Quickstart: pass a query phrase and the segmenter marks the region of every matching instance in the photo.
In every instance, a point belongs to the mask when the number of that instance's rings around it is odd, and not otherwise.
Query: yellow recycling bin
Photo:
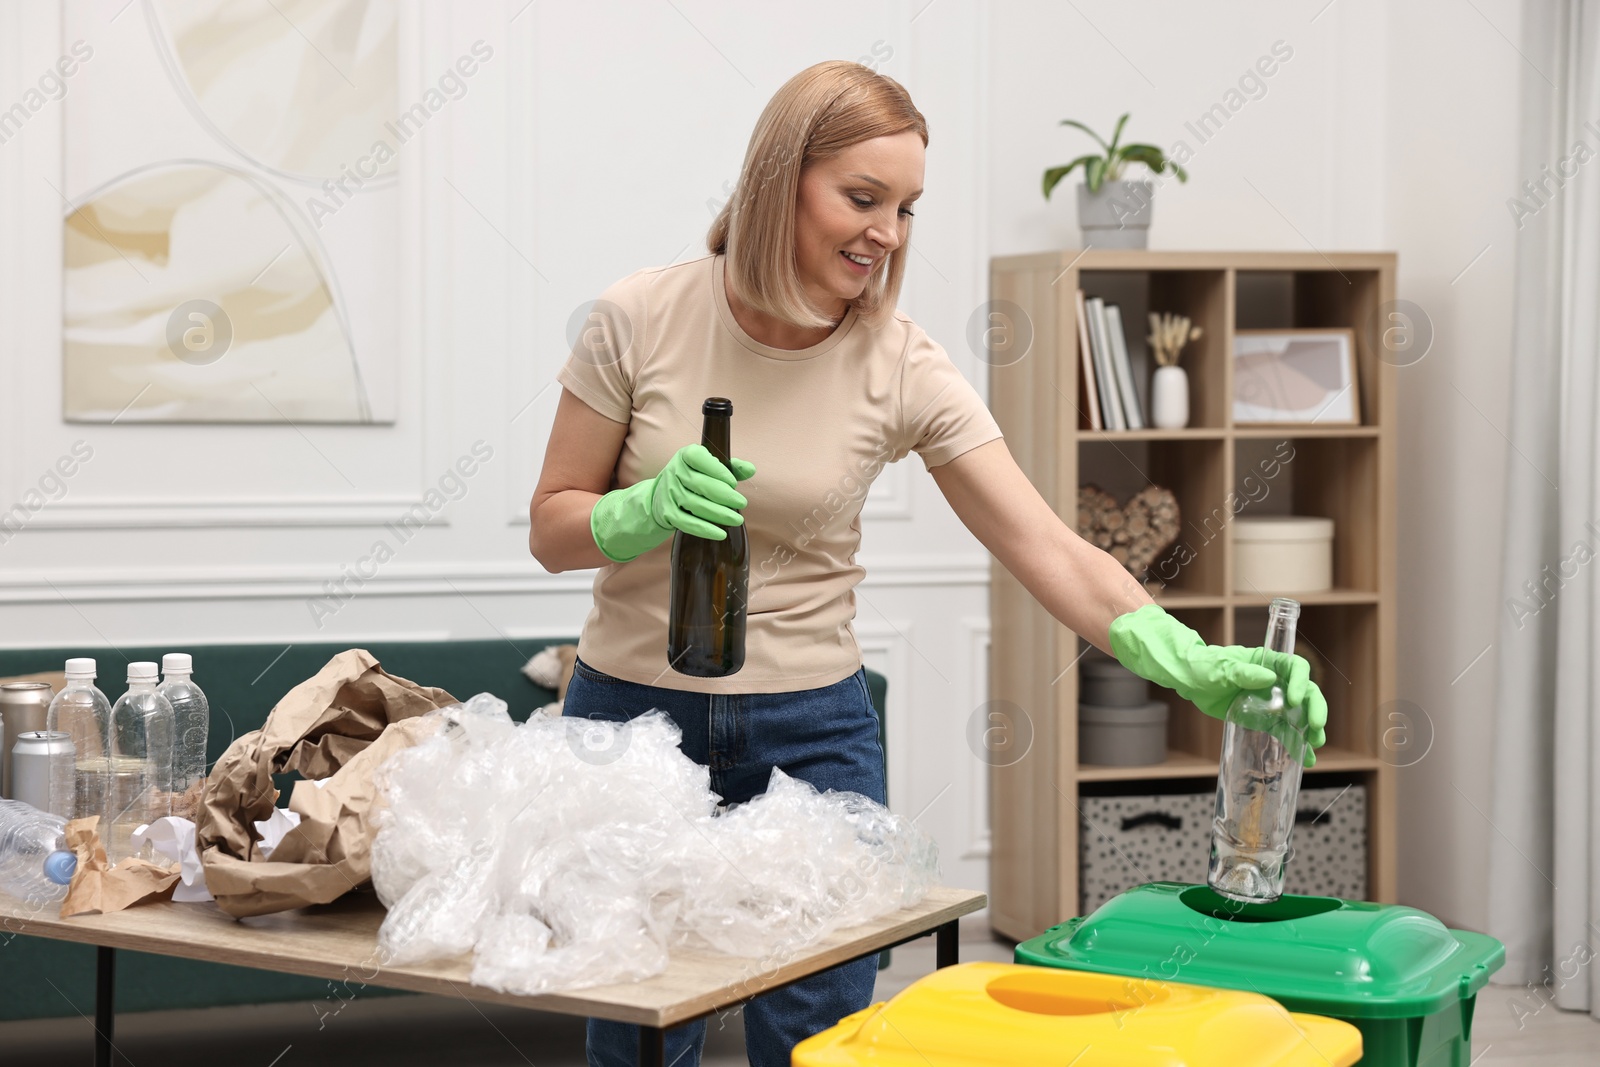
[[[1347,1067],[1361,1059],[1361,1033],[1349,1023],[1314,1015],[1291,1013],[1264,995],[1143,979],[1002,963],[971,963],[944,968],[917,981],[897,996],[845,1018],[835,1027],[801,1042],[793,1051],[792,1067],[977,1067],[987,1065],[1069,1064],[1080,1067]]]

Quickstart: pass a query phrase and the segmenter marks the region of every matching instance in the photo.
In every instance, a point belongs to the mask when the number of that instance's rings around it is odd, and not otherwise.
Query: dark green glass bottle
[[[667,654],[671,668],[682,674],[701,677],[719,677],[734,674],[742,668],[745,656],[746,612],[749,566],[748,535],[743,525],[726,528],[727,538],[715,541],[678,531],[674,535],[671,551],[670,603]],[[702,445],[725,464],[729,463],[732,404],[727,398],[714,397],[704,400]]]

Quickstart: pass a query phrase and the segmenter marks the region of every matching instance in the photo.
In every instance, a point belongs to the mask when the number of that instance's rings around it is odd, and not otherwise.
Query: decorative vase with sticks
[[[1201,327],[1192,325],[1189,317],[1167,313],[1152,313],[1148,314],[1151,332],[1148,338],[1151,353],[1158,365],[1152,380],[1152,421],[1156,427],[1164,429],[1179,429],[1187,426],[1189,419],[1189,393],[1186,373],[1178,364],[1182,349],[1191,341],[1199,339],[1203,332]]]

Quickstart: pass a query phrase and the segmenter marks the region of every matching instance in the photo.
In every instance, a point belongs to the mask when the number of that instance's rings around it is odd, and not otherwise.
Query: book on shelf
[[[1139,430],[1144,428],[1143,414],[1126,343],[1121,312],[1119,305],[1109,304],[1103,308],[1106,319],[1106,334],[1111,360],[1116,372],[1116,380],[1122,404],[1127,429]]]
[[[1099,396],[1105,428],[1114,432],[1127,429],[1118,392],[1114,369],[1111,362],[1109,345],[1106,334],[1106,321],[1104,313],[1104,302],[1098,297],[1087,297],[1086,302],[1086,313]]]
[[[1103,429],[1101,410],[1097,389],[1094,359],[1091,349],[1084,294],[1079,288],[1076,293],[1077,326],[1080,358],[1084,383],[1089,429],[1098,430]]]

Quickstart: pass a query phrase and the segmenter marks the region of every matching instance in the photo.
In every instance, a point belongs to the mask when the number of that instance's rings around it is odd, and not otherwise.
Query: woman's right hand
[[[700,443],[680,447],[657,476],[605,494],[595,503],[589,524],[596,544],[605,556],[615,562],[627,562],[669,539],[676,530],[712,540],[726,539],[725,527],[743,525],[741,511],[749,501],[735,488],[738,481],[751,477],[756,470],[750,462],[733,457],[726,466]]]

